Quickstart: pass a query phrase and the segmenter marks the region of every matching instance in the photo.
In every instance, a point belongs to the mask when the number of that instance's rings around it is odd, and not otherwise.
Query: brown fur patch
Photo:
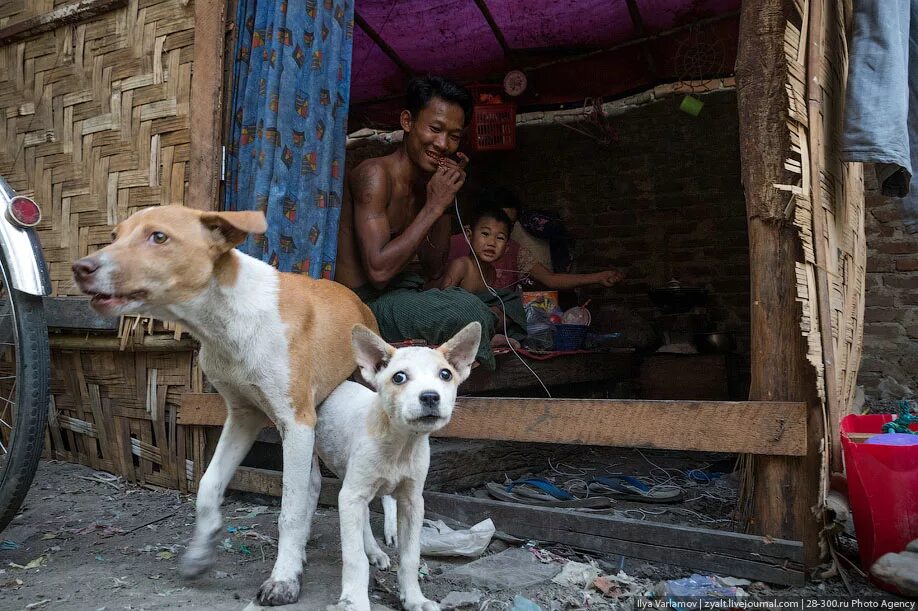
[[[234,286],[239,273],[240,265],[238,257],[231,251],[218,258],[214,265],[214,275],[221,286]]]
[[[314,426],[316,419],[316,407],[356,369],[350,338],[353,325],[361,323],[378,333],[378,326],[368,307],[360,301],[354,293],[342,285],[328,280],[316,280],[301,275],[282,273],[280,277],[279,309],[281,318],[285,324],[290,356],[291,372],[290,391],[298,422]]]

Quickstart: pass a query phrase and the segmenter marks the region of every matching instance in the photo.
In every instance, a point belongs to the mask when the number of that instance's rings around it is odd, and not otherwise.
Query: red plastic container
[[[514,150],[516,143],[516,105],[505,97],[500,86],[488,85],[470,85],[468,88],[473,97],[474,104],[468,132],[469,143],[470,149],[474,152],[501,151]]]
[[[862,568],[867,571],[879,557],[889,552],[896,553],[903,551],[907,544],[918,537],[918,446],[889,446],[852,442],[849,433],[882,433],[882,425],[894,419],[892,414],[872,415],[848,415],[841,421],[841,440],[843,448],[848,487],[848,494],[856,532]],[[911,429],[918,431],[918,426],[912,424]]]

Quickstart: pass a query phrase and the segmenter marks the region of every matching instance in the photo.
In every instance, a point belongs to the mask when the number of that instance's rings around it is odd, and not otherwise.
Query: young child
[[[474,255],[470,254],[451,260],[446,271],[440,280],[438,288],[442,289],[454,286],[458,286],[474,294],[487,291],[487,286],[494,287],[498,275],[493,263],[502,257],[506,251],[513,222],[501,208],[486,207],[478,211],[466,233]],[[480,265],[476,264],[476,256]]]
[[[437,287],[443,289],[456,286],[479,296],[487,302],[490,298],[488,287],[494,287],[497,279],[497,272],[493,263],[503,256],[507,248],[513,223],[506,213],[500,207],[485,207],[478,210],[466,234],[471,245],[472,254],[451,260]],[[515,339],[506,337],[502,332],[506,324],[511,324],[511,320],[504,321],[504,310],[499,304],[490,306],[498,320],[497,328],[498,332],[491,340],[492,348],[504,347],[508,344],[519,349],[519,342]]]

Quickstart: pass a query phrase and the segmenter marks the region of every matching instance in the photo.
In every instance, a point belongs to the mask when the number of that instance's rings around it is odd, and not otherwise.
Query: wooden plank
[[[606,515],[532,506],[443,493],[425,492],[425,513],[440,514],[469,525],[490,517],[498,530],[517,537],[561,543],[589,551],[626,556],[656,562],[660,562],[785,585],[802,585],[805,579],[802,567],[803,547],[801,542],[761,537],[732,532],[626,519]],[[240,467],[229,486],[234,489],[276,496],[281,495],[281,472],[262,469]],[[337,496],[341,483],[337,478],[323,478],[320,503],[337,507]]]
[[[537,507],[477,498],[428,492],[425,496],[425,510],[446,515],[466,524],[473,524],[490,516],[497,529],[517,537],[556,542],[587,550],[679,565],[685,567],[785,585],[804,585],[805,577],[802,567],[803,545],[793,541],[768,539],[744,534],[641,521],[566,510]]]
[[[50,339],[50,347],[65,350],[114,351],[120,351],[122,340],[114,336],[76,336],[51,334]],[[167,335],[145,335],[138,343],[127,341],[125,347],[125,351],[132,352],[145,352],[154,351],[158,352],[189,351],[197,349],[200,345],[191,338],[186,338],[176,341],[172,334]]]
[[[190,116],[190,165],[187,175],[195,178],[189,181],[187,206],[203,210],[219,210],[219,184],[222,165],[221,143],[223,66],[226,8],[226,0],[195,0],[195,25],[194,68],[192,74]]]
[[[636,362],[633,349],[618,349],[610,352],[597,353],[571,354],[542,361],[527,359],[527,363],[548,387],[563,384],[578,384],[588,382],[611,381],[629,379],[636,376]],[[511,353],[498,357],[496,371],[489,371],[482,367],[476,368],[460,389],[463,394],[472,394],[519,389],[539,386],[539,382],[520,360]]]
[[[88,20],[108,12],[127,6],[129,0],[81,0],[62,5],[36,16],[0,29],[0,46],[9,45],[57,28],[61,26]]]
[[[799,456],[806,454],[806,404],[791,402],[723,402],[567,399],[459,398],[450,424],[437,433],[437,437],[628,447]],[[186,425],[222,425],[225,419],[225,409],[222,398],[216,393],[185,393],[177,422]]]
[[[89,305],[90,297],[44,297],[43,302],[48,328],[118,331],[119,317],[104,317],[95,312]]]

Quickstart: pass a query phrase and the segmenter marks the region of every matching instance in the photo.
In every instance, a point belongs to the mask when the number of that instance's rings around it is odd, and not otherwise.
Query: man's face
[[[415,118],[407,111],[403,111],[401,118],[402,126],[406,133],[405,138],[406,148],[410,159],[426,173],[433,173],[437,168],[441,158],[455,153],[458,149],[464,125],[464,113],[461,106],[434,96]]]
[[[470,240],[473,251],[480,261],[492,263],[501,257],[505,252],[509,236],[509,229],[504,222],[488,217],[482,217],[474,226],[471,232]]]

